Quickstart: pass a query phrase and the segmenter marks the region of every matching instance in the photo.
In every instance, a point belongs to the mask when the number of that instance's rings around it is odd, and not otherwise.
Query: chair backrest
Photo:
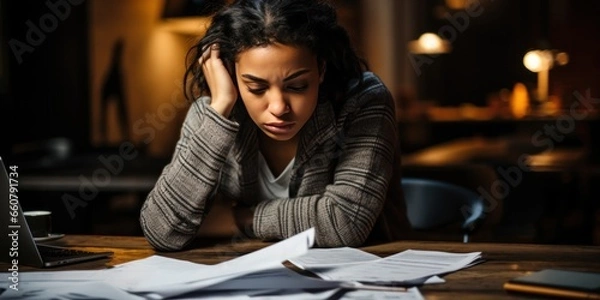
[[[418,230],[423,230],[434,229],[441,226],[460,221],[463,235],[463,242],[468,242],[469,236],[479,225],[480,221],[484,219],[484,200],[476,193],[463,187],[450,183],[437,180],[418,178],[403,178],[401,181],[406,207],[407,218],[412,228]]]

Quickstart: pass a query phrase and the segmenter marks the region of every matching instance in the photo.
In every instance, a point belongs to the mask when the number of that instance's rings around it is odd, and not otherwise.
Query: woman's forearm
[[[143,206],[140,218],[142,228],[149,242],[157,249],[173,251],[181,249],[193,239],[207,212],[208,202],[214,194],[219,179],[219,175],[237,133],[237,123],[229,121],[220,116],[215,111],[208,108],[207,103],[198,103],[199,100],[192,105],[182,128],[182,133],[171,162],[166,166]]]

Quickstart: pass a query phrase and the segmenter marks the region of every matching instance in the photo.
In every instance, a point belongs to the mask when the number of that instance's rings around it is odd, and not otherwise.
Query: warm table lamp
[[[538,74],[537,98],[540,102],[544,102],[548,99],[549,71],[555,64],[560,65],[564,65],[568,63],[568,56],[565,52],[556,53],[556,51],[548,50],[532,50],[527,52],[523,58],[523,65],[529,70]]]
[[[441,77],[441,68],[439,63],[434,67],[430,68],[427,73],[423,73],[421,69],[423,66],[432,64],[437,57],[441,54],[449,53],[452,48],[449,41],[441,38],[438,34],[427,32],[421,35],[417,40],[408,41],[407,47],[410,53],[409,58],[412,65],[416,73],[420,78],[417,84],[418,93],[419,97],[428,98],[432,98],[437,100],[441,100],[441,81],[436,79],[437,78]],[[437,85],[432,87],[431,84]]]
[[[408,44],[409,51],[414,54],[440,54],[447,53],[451,51],[451,46],[449,41],[443,39],[438,35],[434,33],[427,32],[422,34],[417,40],[411,41]]]

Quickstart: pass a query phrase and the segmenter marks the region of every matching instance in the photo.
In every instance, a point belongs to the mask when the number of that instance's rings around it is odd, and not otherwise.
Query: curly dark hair
[[[358,56],[351,43],[347,32],[338,22],[335,8],[325,0],[238,0],[216,12],[204,36],[188,52],[186,58],[188,66],[184,76],[185,97],[191,101],[203,94],[210,95],[210,91],[204,77],[201,67],[197,62],[205,48],[217,42],[220,47],[220,56],[235,83],[234,68],[237,56],[240,52],[255,47],[278,43],[293,46],[301,46],[306,47],[316,54],[320,64],[326,63],[326,73],[320,88],[320,94],[334,103],[334,107],[340,107],[345,98],[344,93],[352,79],[362,82],[362,72],[368,69],[366,62]]]

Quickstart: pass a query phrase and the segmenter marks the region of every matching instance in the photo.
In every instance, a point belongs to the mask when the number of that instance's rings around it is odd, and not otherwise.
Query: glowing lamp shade
[[[539,101],[545,102],[548,98],[549,70],[553,67],[554,63],[554,57],[553,53],[549,50],[533,50],[526,53],[523,58],[523,63],[525,67],[529,70],[538,74],[538,83],[537,92],[536,96]]]
[[[441,48],[442,46],[442,39],[438,36],[436,34],[430,33],[426,33],[422,35],[419,37],[418,41],[422,48],[429,51],[434,51]]]
[[[450,43],[439,36],[433,33],[428,32],[421,35],[417,40],[409,42],[408,46],[410,51],[411,52],[417,54],[433,54],[446,53],[450,52],[451,48]]]
[[[554,59],[553,55],[550,51],[542,50],[534,50],[527,52],[523,58],[523,63],[525,67],[529,70],[533,72],[538,72],[550,70],[553,66]]]

